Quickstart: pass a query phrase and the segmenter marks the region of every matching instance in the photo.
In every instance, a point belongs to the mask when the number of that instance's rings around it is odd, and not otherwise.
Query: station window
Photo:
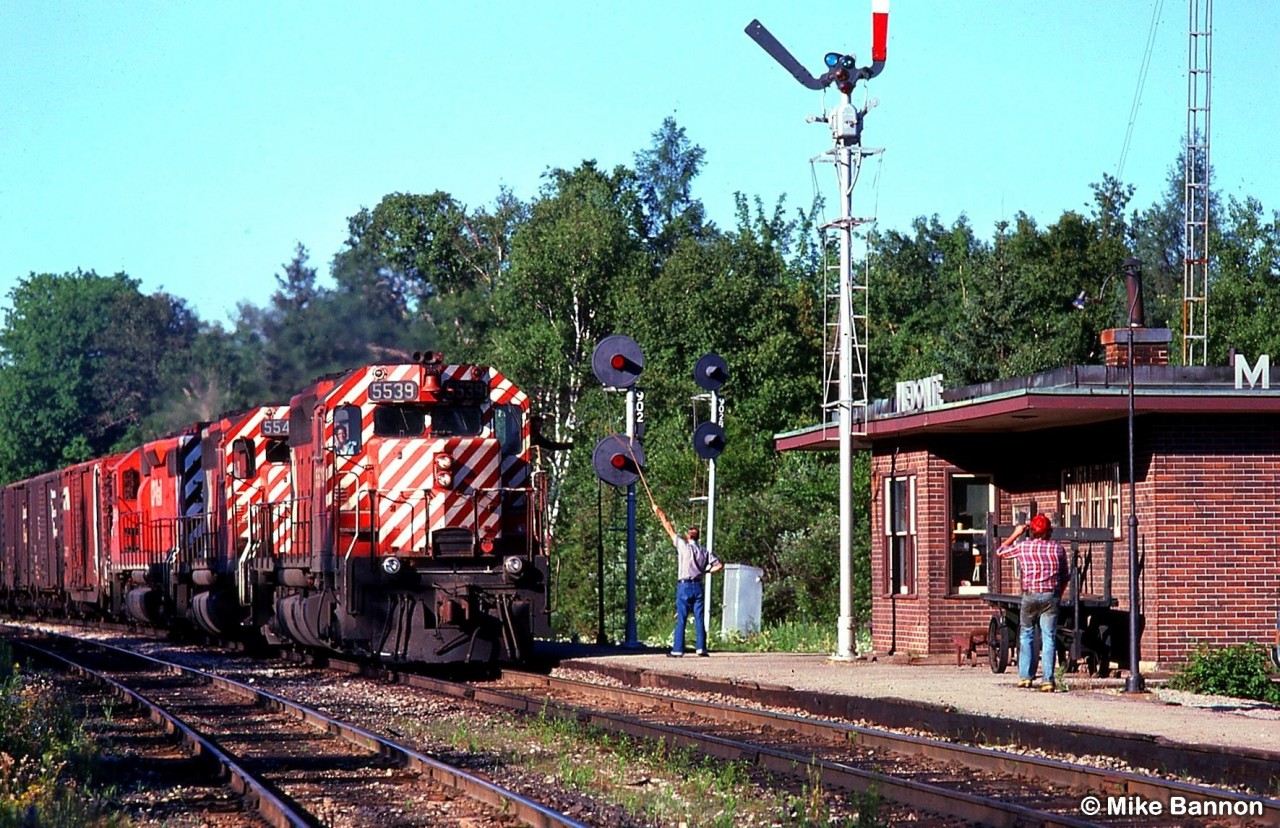
[[[884,478],[884,532],[886,556],[887,592],[893,594],[910,594],[915,592],[916,499],[915,494],[915,476]]]
[[[1060,512],[1065,525],[1072,526],[1078,516],[1080,528],[1112,528],[1114,538],[1121,537],[1120,502],[1120,463],[1115,463],[1080,466],[1064,469],[1061,474],[1061,487],[1059,497]]]
[[[989,476],[956,474],[951,477],[949,513],[950,517],[949,587],[952,594],[979,594],[987,591],[987,575],[990,562],[987,546],[988,515],[994,508],[995,491]]]

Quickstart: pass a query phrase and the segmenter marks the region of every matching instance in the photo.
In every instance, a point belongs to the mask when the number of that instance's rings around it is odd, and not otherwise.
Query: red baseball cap
[[[1043,534],[1049,531],[1051,527],[1050,520],[1042,514],[1038,514],[1030,519],[1028,526],[1030,530],[1036,534]]]

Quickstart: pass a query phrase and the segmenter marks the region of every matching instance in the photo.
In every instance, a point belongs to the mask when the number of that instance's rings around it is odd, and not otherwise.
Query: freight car
[[[121,620],[162,628],[415,663],[523,662],[531,658],[534,639],[549,633],[546,480],[534,461],[528,396],[487,366],[447,364],[437,352],[425,352],[404,363],[370,365],[320,378],[285,404],[264,406],[191,426],[123,453],[0,487],[0,606],[15,614]]]

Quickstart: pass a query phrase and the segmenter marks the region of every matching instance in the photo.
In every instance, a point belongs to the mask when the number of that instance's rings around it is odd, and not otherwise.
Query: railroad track
[[[534,674],[507,673],[506,686],[454,682],[334,660],[327,666],[381,680],[391,679],[448,698],[536,716],[569,719],[648,740],[658,741],[752,764],[772,774],[823,785],[832,791],[875,791],[886,800],[899,803],[900,814],[928,812],[939,816],[919,820],[925,824],[1050,825],[1089,825],[1280,824],[1280,805],[1274,800],[1130,773],[806,718]],[[354,695],[373,693],[396,708],[405,703],[383,684],[372,683],[365,689],[353,685]],[[1217,807],[1213,820],[1178,815],[1170,810],[1175,799],[1192,808]],[[1101,813],[1095,814],[1081,808],[1086,796],[1094,797]],[[291,680],[281,674],[281,686],[292,692]],[[1164,812],[1152,814],[1150,803],[1160,803]],[[258,683],[275,680],[259,672]],[[1122,813],[1107,813],[1118,804]]]
[[[1044,825],[1051,826],[1196,824],[1204,814],[1214,817],[1213,824],[1280,825],[1280,800],[1128,772],[1111,770],[838,723],[519,672],[503,689],[447,682],[409,674],[401,678],[407,683],[526,713],[570,718],[612,731],[696,749],[714,756],[750,762],[778,775],[819,776],[825,786],[852,791],[878,790],[882,796],[910,808],[986,825]]]
[[[102,683],[127,702],[141,706],[166,732],[175,734],[199,762],[192,773],[227,781],[248,811],[272,826],[465,824],[482,825],[582,826],[578,821],[463,770],[403,746],[381,736],[241,682],[118,647],[82,639],[29,633],[8,636],[11,642],[48,661]]]

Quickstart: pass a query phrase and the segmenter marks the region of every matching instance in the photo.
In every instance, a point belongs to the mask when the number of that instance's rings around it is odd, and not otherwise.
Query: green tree
[[[133,438],[171,376],[180,373],[198,331],[198,322],[183,301],[162,293],[143,295],[136,281],[122,273],[106,278],[89,270],[60,275],[31,273],[10,292],[11,306],[0,334],[0,426],[8,437],[0,447],[0,478],[11,480],[108,453]]]
[[[411,336],[419,346],[446,349],[455,358],[479,358],[494,317],[492,298],[508,268],[512,235],[525,216],[526,206],[504,188],[491,208],[471,211],[441,190],[426,195],[395,193],[385,196],[373,210],[363,209],[349,220],[349,239],[335,261],[334,274],[340,291],[362,302],[369,315],[403,329],[412,321]]]
[[[1253,198],[1239,200],[1232,198],[1229,203],[1225,226],[1215,245],[1217,272],[1210,289],[1210,354],[1225,354],[1232,347],[1253,360],[1260,354],[1280,354],[1280,327],[1275,324],[1280,315],[1280,213],[1273,211],[1268,217],[1261,202]]]
[[[653,133],[651,147],[636,154],[636,173],[640,201],[643,207],[647,236],[658,252],[669,252],[679,239],[686,237],[702,238],[707,230],[703,205],[691,195],[692,183],[703,166],[705,150],[689,141],[683,127],[679,126],[673,117],[667,117],[657,132]]]

